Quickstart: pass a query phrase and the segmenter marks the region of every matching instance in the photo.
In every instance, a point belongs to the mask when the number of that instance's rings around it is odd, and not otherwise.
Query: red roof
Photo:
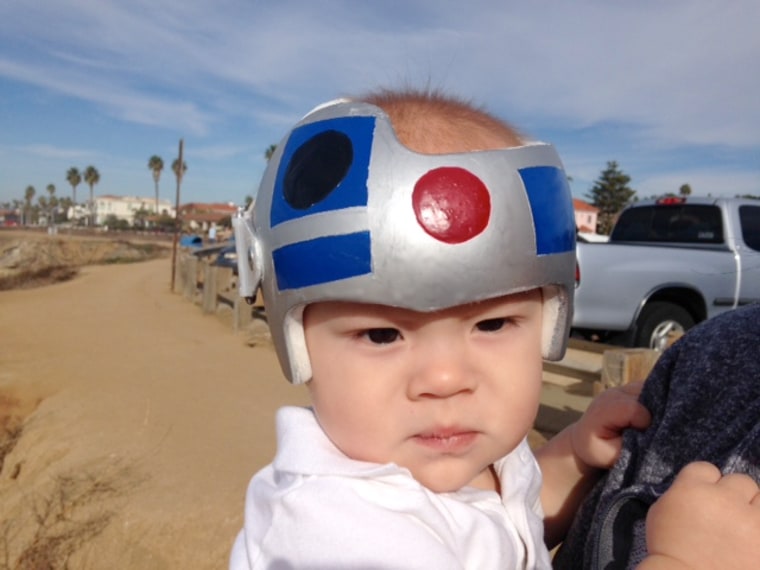
[[[187,204],[181,205],[180,209],[182,212],[205,213],[210,213],[230,215],[236,213],[238,207],[234,204],[224,203],[189,203]]]
[[[574,210],[578,211],[599,212],[598,208],[597,208],[586,202],[577,198],[573,198],[573,204]]]

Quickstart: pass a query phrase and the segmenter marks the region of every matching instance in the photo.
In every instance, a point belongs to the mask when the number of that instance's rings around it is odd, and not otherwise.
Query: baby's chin
[[[436,470],[415,473],[413,470],[412,474],[416,480],[428,489],[436,493],[449,493],[456,492],[466,487],[474,488],[482,490],[488,490],[497,491],[495,479],[492,474],[490,468],[487,468],[479,472],[473,477],[471,472],[461,472],[459,473],[452,469]]]

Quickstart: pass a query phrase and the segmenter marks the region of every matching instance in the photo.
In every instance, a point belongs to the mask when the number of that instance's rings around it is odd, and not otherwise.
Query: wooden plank
[[[632,382],[645,380],[661,353],[652,349],[638,348],[629,348],[627,349],[616,349],[606,351],[603,355],[601,382],[603,389],[623,385]]]
[[[568,377],[585,382],[597,382],[600,380],[600,376],[599,372],[589,370],[559,362],[544,361],[543,366],[543,371],[563,376]]]
[[[621,348],[620,347],[604,343],[575,338],[570,338],[568,342],[568,348],[580,350],[593,353],[602,354],[608,350]]]

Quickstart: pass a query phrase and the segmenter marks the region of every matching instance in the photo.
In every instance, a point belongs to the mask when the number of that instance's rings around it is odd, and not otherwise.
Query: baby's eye
[[[477,329],[482,332],[495,332],[501,330],[505,325],[508,319],[504,318],[492,318],[479,321],[476,325]]]
[[[375,328],[366,330],[363,334],[369,341],[375,344],[389,344],[394,342],[399,339],[401,335],[399,330],[394,328]]]

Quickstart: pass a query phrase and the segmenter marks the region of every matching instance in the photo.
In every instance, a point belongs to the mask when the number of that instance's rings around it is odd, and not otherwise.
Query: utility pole
[[[181,226],[180,203],[181,183],[183,175],[183,167],[184,163],[183,156],[183,150],[184,144],[183,139],[179,139],[179,146],[178,166],[176,174],[177,182],[176,187],[175,217],[172,256],[171,281],[170,290],[174,292],[176,269],[176,257],[180,230]]]

